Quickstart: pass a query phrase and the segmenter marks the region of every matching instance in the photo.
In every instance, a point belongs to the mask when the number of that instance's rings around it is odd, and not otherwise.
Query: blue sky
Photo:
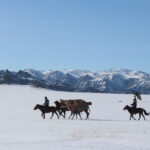
[[[150,10],[149,8],[150,4],[149,0],[91,0],[14,0],[0,0],[0,69],[5,69],[16,70],[30,68],[41,70],[46,70],[51,69],[55,70],[68,69],[106,70],[112,68],[125,68],[150,72]]]

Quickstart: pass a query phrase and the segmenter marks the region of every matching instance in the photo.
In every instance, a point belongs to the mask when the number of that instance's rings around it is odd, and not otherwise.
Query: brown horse
[[[130,121],[132,117],[135,121],[136,119],[132,116],[135,114],[139,114],[139,119],[138,119],[139,121],[142,115],[145,121],[145,117],[144,114],[147,115],[149,115],[149,113],[147,113],[145,109],[141,108],[129,107],[131,106],[126,105],[124,108],[124,110],[128,110],[128,111],[130,114]]]
[[[57,113],[58,109],[56,107],[52,106],[49,107],[37,104],[34,108],[34,110],[40,109],[38,110],[40,110],[42,114],[40,115],[44,118],[42,119],[45,119],[45,113],[52,113],[52,115],[50,119],[52,119],[55,113],[57,116],[59,120],[59,117]]]

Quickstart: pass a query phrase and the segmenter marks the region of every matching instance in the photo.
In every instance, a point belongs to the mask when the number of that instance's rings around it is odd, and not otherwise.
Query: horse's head
[[[58,104],[59,104],[59,101],[56,101],[53,103]]]
[[[37,110],[39,108],[39,104],[37,104],[34,108],[34,110]]]
[[[122,109],[124,110],[128,109],[129,106],[127,105]]]
[[[57,107],[58,105],[59,107],[60,103],[59,101],[55,101],[54,103]]]

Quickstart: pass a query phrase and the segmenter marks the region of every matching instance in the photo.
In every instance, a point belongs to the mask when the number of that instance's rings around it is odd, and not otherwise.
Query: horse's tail
[[[150,113],[147,113],[145,109],[144,112],[145,115],[150,115]]]

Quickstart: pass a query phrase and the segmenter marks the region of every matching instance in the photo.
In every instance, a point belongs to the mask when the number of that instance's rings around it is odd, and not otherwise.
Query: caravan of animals
[[[66,100],[60,99],[60,101],[55,101],[55,106],[49,106],[49,101],[47,97],[45,95],[45,101],[43,105],[37,104],[34,108],[34,110],[40,110],[42,114],[40,115],[44,118],[42,119],[45,119],[45,114],[48,113],[52,113],[51,117],[49,118],[52,119],[54,115],[55,114],[59,120],[59,118],[61,115],[64,119],[66,116],[66,112],[68,111],[72,112],[71,113],[68,119],[74,119],[75,115],[77,120],[77,116],[79,116],[82,121],[81,112],[85,112],[86,114],[86,118],[84,119],[89,119],[90,110],[89,106],[92,105],[92,102],[86,102],[85,100],[79,99]],[[137,108],[137,99],[140,100],[142,100],[141,95],[139,92],[133,92],[134,96],[133,103],[132,102],[131,106],[126,105],[123,109],[128,111],[130,115],[130,120],[132,119],[136,120],[134,117],[134,115],[138,114],[139,115],[139,119],[137,120],[140,120],[142,116],[145,121],[145,116],[143,115],[150,115],[145,109],[141,108]]]

